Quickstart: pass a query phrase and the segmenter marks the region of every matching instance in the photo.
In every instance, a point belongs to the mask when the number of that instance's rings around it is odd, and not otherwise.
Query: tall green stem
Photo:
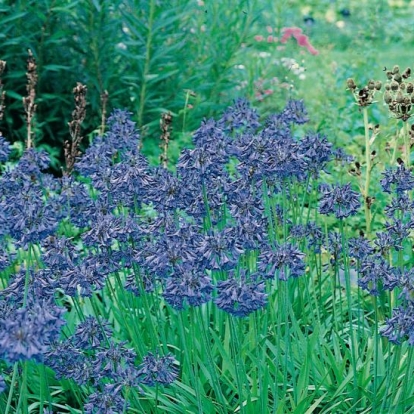
[[[155,9],[155,0],[150,0],[150,7],[148,23],[148,28],[146,45],[145,60],[144,68],[142,78],[139,107],[138,112],[138,126],[142,127],[143,122],[143,118],[145,106],[145,100],[148,74],[150,73],[151,50],[153,38],[153,29]]]
[[[354,382],[354,406],[355,408],[359,397],[358,382],[356,365],[357,359],[357,342],[355,336],[353,324],[352,298],[351,293],[351,288],[349,266],[348,260],[347,243],[344,230],[344,225],[343,220],[340,220],[340,231],[341,235],[342,245],[344,256],[344,272],[346,287],[346,293],[348,310],[349,322],[350,341],[349,343],[350,349],[351,363],[353,372]]]
[[[365,134],[365,144],[366,166],[365,185],[363,194],[364,200],[364,204],[366,227],[366,236],[369,237],[371,230],[371,214],[369,198],[369,193],[371,170],[371,154],[370,141],[369,130],[368,115],[368,111],[367,107],[363,107],[362,111],[363,111],[364,126]]]
[[[411,156],[410,143],[410,139],[408,127],[408,123],[407,122],[403,122],[403,128],[404,148],[404,161],[406,168],[409,168],[411,164]]]

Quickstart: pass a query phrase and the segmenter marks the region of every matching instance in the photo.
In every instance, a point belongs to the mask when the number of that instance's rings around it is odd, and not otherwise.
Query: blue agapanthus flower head
[[[401,306],[394,308],[392,314],[391,318],[387,319],[384,327],[380,329],[381,334],[389,339],[389,341],[395,344],[401,344],[404,340],[408,339],[409,345],[414,346],[414,302],[410,301],[405,304]]]
[[[341,219],[346,218],[357,213],[360,207],[359,194],[351,189],[350,182],[342,186],[340,185],[324,185],[319,188],[322,193],[322,197],[319,206],[319,210],[321,214],[334,214],[336,218]]]
[[[384,192],[391,193],[394,187],[396,194],[400,196],[406,191],[410,191],[414,189],[414,176],[411,170],[406,167],[402,162],[401,164],[394,168],[389,168],[383,173],[383,178],[380,183]]]
[[[120,413],[124,411],[129,406],[125,402],[125,400],[122,395],[122,385],[118,384],[105,384],[103,390],[94,392],[90,395],[88,400],[84,407],[85,414],[111,414]]]
[[[320,172],[324,170],[328,162],[332,159],[333,153],[332,148],[332,144],[328,141],[327,137],[317,133],[308,133],[300,142],[299,150],[302,155],[306,170],[315,178],[319,177]]]
[[[305,264],[304,259],[305,255],[293,245],[289,243],[285,243],[276,246],[275,248],[268,247],[261,250],[258,266],[259,271],[263,273],[265,278],[268,279],[274,278],[277,273],[278,279],[286,281],[290,277],[296,278],[302,276],[305,272]]]
[[[309,121],[308,114],[304,104],[303,100],[289,100],[285,108],[282,113],[283,116],[288,122],[298,124],[298,125],[303,124]]]
[[[232,275],[226,280],[217,282],[217,295],[215,302],[218,308],[234,316],[240,317],[244,317],[255,311],[264,307],[267,302],[267,295],[265,292],[265,283],[254,274],[247,277],[246,273],[243,269],[238,277],[231,271]]]
[[[161,357],[158,353],[149,352],[143,359],[143,361],[137,372],[137,376],[141,383],[146,385],[153,386],[158,384],[163,385],[168,385],[175,381],[178,377],[178,371],[177,362],[174,357],[170,354]]]
[[[247,130],[253,131],[257,129],[260,125],[259,120],[259,116],[256,110],[252,108],[248,100],[240,98],[234,101],[233,105],[226,109],[221,118],[219,122],[223,127],[223,129],[228,129],[231,131],[234,129],[244,128]]]
[[[59,337],[61,329],[65,322],[62,317],[65,310],[50,303],[29,303],[28,306],[19,308],[12,312],[4,318],[0,320],[0,356],[10,363],[27,360],[42,361],[44,356],[50,344]]]
[[[202,271],[198,271],[191,266],[179,265],[174,268],[174,273],[166,280],[163,295],[167,303],[179,311],[184,308],[185,304],[192,306],[199,306],[211,300],[211,295],[214,288],[213,287],[211,277]]]
[[[12,147],[11,146],[0,133],[0,163],[6,162],[11,152]]]

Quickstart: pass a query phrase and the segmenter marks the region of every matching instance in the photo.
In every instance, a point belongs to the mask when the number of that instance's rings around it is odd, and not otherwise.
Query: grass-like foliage
[[[49,161],[47,154],[29,147],[15,166],[3,166],[0,178],[0,353],[2,369],[0,403],[1,413],[235,413],[344,413],[349,412],[410,413],[414,402],[413,362],[414,326],[412,231],[414,175],[403,161],[381,172],[381,182],[369,182],[370,191],[382,192],[386,222],[372,218],[376,238],[364,236],[364,201],[356,185],[343,179],[352,158],[322,135],[305,128],[309,118],[302,101],[289,100],[285,109],[261,122],[258,113],[244,100],[238,100],[217,119],[205,119],[193,135],[194,148],[182,151],[174,173],[160,166],[152,168],[139,150],[140,136],[127,111],[114,110],[109,118],[105,134],[97,138],[61,179],[44,173]],[[6,162],[11,146],[0,136],[0,162]]]

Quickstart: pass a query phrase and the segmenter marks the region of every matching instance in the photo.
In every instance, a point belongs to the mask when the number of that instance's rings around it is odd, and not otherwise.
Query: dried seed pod
[[[367,85],[368,90],[374,90],[375,88],[375,82],[372,80],[370,80]]]
[[[347,79],[347,84],[348,88],[352,90],[355,89],[356,89],[356,85],[353,79],[352,78],[348,78],[350,79]]]
[[[411,103],[414,103],[414,94],[412,94],[411,97]]]
[[[392,91],[397,91],[399,87],[399,86],[398,82],[394,81],[392,81],[390,86]]]
[[[396,102],[399,103],[403,103],[404,99],[404,97],[401,91],[398,91],[397,95],[396,96]]]
[[[376,81],[375,84],[375,89],[379,91],[380,89],[381,91],[382,86],[382,82],[380,81]]]
[[[394,75],[394,81],[395,81],[399,83],[403,82],[402,81],[402,77],[401,74],[398,73]]]
[[[386,83],[385,86],[385,90],[389,91],[391,88],[389,83]]]
[[[386,104],[390,104],[392,101],[392,97],[390,92],[388,91],[387,90],[384,94],[384,101]]]
[[[411,70],[408,66],[403,73],[402,76],[405,79],[409,78],[411,74]]]
[[[409,82],[408,84],[407,82],[407,86],[406,89],[407,93],[413,93],[414,91],[414,87],[413,83]]]
[[[406,87],[406,85],[403,81],[400,85],[400,90],[404,91]]]
[[[411,101],[410,97],[408,96],[404,96],[404,104],[406,105],[410,105]]]
[[[395,74],[399,73],[400,69],[398,65],[395,65],[393,68],[392,72],[395,76]]]
[[[392,71],[388,71],[387,70],[386,75],[389,80],[392,80],[393,79],[393,75]]]

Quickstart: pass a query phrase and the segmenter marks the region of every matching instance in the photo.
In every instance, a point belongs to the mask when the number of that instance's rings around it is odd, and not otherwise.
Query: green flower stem
[[[8,414],[11,407],[13,392],[15,386],[18,369],[18,363],[17,361],[14,365],[11,383],[9,392],[8,397],[7,403],[5,411],[5,414]]]
[[[203,315],[200,307],[197,307],[197,314],[192,313],[194,324],[194,326],[197,318],[198,320],[197,326],[201,326],[199,333],[201,332],[201,338],[203,342],[204,349],[207,356],[207,360],[208,366],[212,379],[212,386],[217,397],[221,405],[217,407],[220,413],[225,413],[226,401],[221,389],[219,379],[211,351],[211,341],[208,336],[208,327],[206,327],[205,319],[207,319]]]
[[[146,35],[146,48],[145,61],[142,79],[142,82],[140,94],[140,99],[138,113],[138,126],[142,128],[146,99],[146,92],[148,75],[150,72],[151,56],[151,52],[153,37],[155,8],[156,0],[150,0],[150,8],[148,20],[148,31]]]
[[[374,373],[373,386],[374,390],[373,391],[373,414],[375,414],[377,406],[377,402],[378,380],[378,369],[379,347],[379,337],[378,326],[379,316],[377,300],[377,296],[374,296],[374,353]]]
[[[411,164],[411,159],[410,140],[409,131],[407,122],[403,122],[403,128],[404,148],[404,161],[406,168],[409,168]]]
[[[231,343],[233,351],[233,355],[235,360],[235,369],[236,379],[239,397],[239,407],[241,414],[245,413],[243,385],[241,377],[241,373],[244,371],[243,366],[243,362],[241,356],[241,350],[240,343],[237,332],[234,319],[232,315],[228,315],[228,320],[230,324],[231,330]]]
[[[203,414],[203,405],[200,391],[197,364],[197,360],[195,356],[194,341],[190,334],[186,334],[184,326],[188,326],[188,313],[185,311],[180,311],[178,323],[179,327],[179,331],[181,338],[181,342],[183,349],[184,353],[184,357],[183,366],[187,363],[188,371],[190,375],[191,381],[194,387],[195,392],[197,400],[198,413]],[[185,318],[184,320],[183,313],[185,313]]]
[[[357,402],[359,398],[358,383],[356,364],[357,360],[356,349],[357,351],[357,343],[354,332],[353,323],[352,301],[351,292],[351,285],[350,280],[349,265],[347,260],[348,256],[347,247],[347,241],[345,235],[343,219],[339,219],[341,237],[344,254],[344,274],[346,286],[346,294],[348,310],[349,321],[350,341],[351,363],[353,372],[354,382],[354,401]]]
[[[28,361],[24,361],[22,364],[23,366],[23,370],[22,381],[20,389],[20,393],[18,402],[16,410],[16,413],[28,413],[27,394],[27,365]],[[23,407],[21,412],[20,409],[23,404]]]
[[[413,356],[413,346],[409,345],[408,350],[408,356],[406,362],[406,370],[405,375],[403,379],[403,387],[401,401],[402,402],[401,413],[409,412],[411,405],[412,404],[406,403],[407,396],[407,392],[408,384],[412,383],[412,378],[413,372],[412,368]]]
[[[363,107],[362,111],[363,111],[364,126],[365,136],[365,144],[366,166],[365,185],[363,194],[364,200],[364,204],[366,227],[366,235],[368,239],[371,231],[371,212],[369,204],[369,192],[371,173],[371,154],[370,141],[369,130],[368,115],[368,111],[367,107]]]

